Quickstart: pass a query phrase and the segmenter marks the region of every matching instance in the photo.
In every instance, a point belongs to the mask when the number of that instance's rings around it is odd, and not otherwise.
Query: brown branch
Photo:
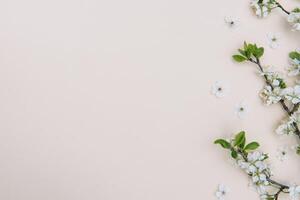
[[[277,8],[279,8],[288,15],[291,13],[285,9],[280,3],[276,2]]]
[[[283,188],[281,188],[276,192],[278,193],[274,194],[274,200],[278,200],[279,196],[279,195],[283,190]]]
[[[297,104],[290,110],[283,99],[282,98],[279,102],[281,105],[284,111],[290,116],[295,113],[298,109],[299,108],[299,104]],[[257,58],[254,60],[250,58],[249,61],[257,65],[259,69],[263,74],[264,72],[264,71],[259,59]],[[295,129],[295,133],[298,137],[300,140],[300,131],[298,126],[296,122],[294,122],[292,123]],[[267,85],[271,87],[271,88],[273,92],[274,88],[272,84],[269,81],[266,74],[264,74],[264,78]]]

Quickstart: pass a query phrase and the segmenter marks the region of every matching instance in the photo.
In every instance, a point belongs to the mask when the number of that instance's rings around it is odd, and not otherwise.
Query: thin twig
[[[279,8],[284,12],[289,15],[291,13],[285,9],[280,3],[276,2],[277,7]]]
[[[281,105],[284,111],[290,116],[294,114],[298,109],[299,108],[299,104],[297,104],[290,110],[282,98],[279,102]],[[264,72],[264,71],[259,59],[257,58],[254,60],[250,58],[249,61],[257,65],[259,69],[263,74]],[[292,123],[295,129],[295,133],[298,137],[300,140],[300,131],[298,126],[296,122],[294,122]],[[267,85],[270,86],[273,91],[274,89],[273,85],[269,82],[266,74],[264,74],[264,78]]]
[[[283,188],[280,188],[274,196],[274,200],[278,200],[279,195],[283,190]]]

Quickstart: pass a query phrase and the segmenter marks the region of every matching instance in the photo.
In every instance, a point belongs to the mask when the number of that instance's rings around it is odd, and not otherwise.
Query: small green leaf
[[[243,144],[243,142],[244,144],[246,139],[245,136],[245,132],[243,131],[239,132],[235,137],[234,142],[234,146],[238,146]]]
[[[289,57],[292,59],[295,59],[300,60],[300,53],[296,51],[291,52],[289,53]]]
[[[242,62],[246,60],[247,60],[247,58],[241,55],[234,55],[232,56],[234,60],[238,62]]]
[[[244,41],[244,49],[246,50],[248,46],[248,45],[246,41]]]
[[[239,53],[244,56],[247,56],[244,50],[240,49],[238,49]]]
[[[298,146],[296,150],[296,152],[299,156],[300,154],[300,146]]]
[[[236,159],[238,157],[238,153],[234,150],[232,150],[231,153],[232,158]]]
[[[291,11],[294,12],[299,13],[300,12],[300,8],[296,8]]]
[[[246,138],[244,137],[242,141],[238,146],[242,149],[244,148],[246,142]]]
[[[264,54],[264,49],[265,48],[261,47],[257,49],[256,52],[256,56],[254,57],[259,58]]]
[[[230,143],[223,139],[218,139],[214,141],[214,144],[220,144],[222,147],[226,149],[230,149],[231,146]]]
[[[248,44],[247,49],[248,51],[249,49],[250,53],[254,53],[256,48],[254,44]]]
[[[248,144],[247,144],[245,148],[244,149],[245,151],[250,150],[254,150],[258,148],[259,146],[260,145],[256,142],[252,142]]]
[[[282,89],[286,88],[287,86],[283,79],[279,78],[277,79],[279,82],[279,87]]]

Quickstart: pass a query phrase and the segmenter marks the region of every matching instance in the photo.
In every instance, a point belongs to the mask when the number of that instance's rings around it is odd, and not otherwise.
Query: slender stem
[[[274,185],[278,186],[283,189],[288,189],[289,187],[289,186],[279,183],[273,180],[268,177],[267,179],[268,181],[269,182]]]
[[[299,109],[299,104],[297,104],[290,110],[282,98],[279,102],[286,113],[290,116]],[[263,74],[264,72],[264,71],[259,59],[257,57],[256,60],[254,60],[251,58],[250,57],[249,61],[257,65],[259,69]],[[296,122],[293,122],[293,125],[295,129],[295,133],[298,137],[300,140],[300,131],[298,126]],[[269,81],[266,74],[264,74],[264,78],[267,85],[271,87],[272,90],[274,90],[274,88],[272,84]]]
[[[289,15],[291,13],[285,9],[280,3],[276,2],[277,7],[279,8],[284,12]]]
[[[291,111],[292,114],[296,112],[299,108],[300,104],[298,103],[296,104],[295,104]]]
[[[283,188],[280,188],[274,196],[274,200],[278,200],[279,195],[283,190]]]

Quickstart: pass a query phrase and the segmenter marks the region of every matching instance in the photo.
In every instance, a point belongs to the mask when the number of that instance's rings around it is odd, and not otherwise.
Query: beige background
[[[264,107],[257,95],[263,83],[257,76],[253,65],[239,65],[231,61],[230,56],[244,40],[257,42],[262,45],[267,45],[266,33],[271,32],[280,32],[282,37],[279,50],[272,50],[267,47],[264,62],[275,66],[282,70],[287,66],[287,52],[300,46],[299,34],[289,31],[282,12],[275,12],[267,19],[259,20],[251,13],[248,1],[160,0],[145,1],[137,0],[54,0],[50,1],[32,0],[1,0],[0,5],[0,120],[0,199],[7,200],[184,200],[215,199],[214,192],[219,183],[224,183],[232,190],[226,199],[255,199],[257,194],[249,189],[247,178],[230,164],[227,154],[211,143],[215,138],[232,134],[242,129],[248,132],[249,138],[260,141],[263,150],[270,153],[276,179],[283,181],[300,182],[299,174],[300,160],[292,153],[284,164],[276,160],[276,148],[281,144],[292,144],[292,140],[282,139],[275,135],[273,130],[284,115],[280,107]],[[210,87],[215,80],[227,81],[232,86],[230,95],[220,100],[210,94]],[[234,106],[242,100],[246,100],[250,111],[243,121],[234,115]],[[227,28],[223,19],[227,14],[240,18],[241,26],[234,30]],[[300,2],[292,0],[282,3],[289,9]]]

